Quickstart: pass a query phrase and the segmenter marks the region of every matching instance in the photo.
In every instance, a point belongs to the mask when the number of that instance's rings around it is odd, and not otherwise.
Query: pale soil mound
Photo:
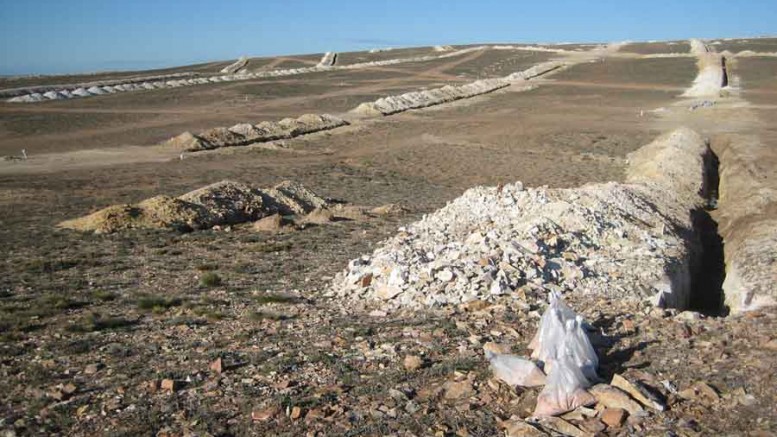
[[[720,97],[722,92],[728,87],[728,80],[725,67],[725,58],[720,54],[716,53],[702,42],[694,39],[690,41],[691,47],[691,53],[697,57],[698,61],[698,74],[691,87],[684,92],[683,96],[688,97]]]
[[[157,196],[134,205],[127,204],[111,206],[84,217],[62,222],[57,226],[64,228],[99,233],[108,233],[137,228],[169,228],[179,230],[189,230],[194,228],[203,221],[204,211],[192,204],[167,196]]]
[[[321,61],[317,65],[317,67],[322,68],[331,67],[335,65],[337,60],[337,53],[333,52],[326,52],[322,57]]]
[[[180,200],[200,207],[208,213],[204,222],[210,227],[217,224],[232,224],[255,220],[267,215],[267,208],[263,200],[262,192],[240,183],[229,181],[221,181],[179,196]]]
[[[248,59],[246,56],[242,56],[235,62],[223,68],[220,72],[226,74],[232,74],[236,73],[246,67],[248,63]]]
[[[503,79],[484,79],[460,86],[452,86],[448,85],[435,89],[411,92],[400,95],[381,98],[373,102],[364,102],[350,112],[363,116],[389,115],[413,109],[423,108],[472,97],[492,92],[510,85],[510,82]]]
[[[374,101],[362,103],[349,112],[361,117],[373,117],[390,115],[413,109],[419,109],[487,94],[508,87],[514,83],[530,80],[565,67],[567,63],[560,61],[549,61],[531,67],[525,70],[511,74],[505,77],[479,80],[463,85],[455,86],[447,85],[439,88],[410,92],[399,95],[384,97]]]
[[[375,301],[385,308],[435,306],[479,300],[492,300],[504,295],[542,299],[550,291],[583,293],[619,298],[644,299],[665,306],[685,308],[689,300],[691,259],[698,245],[693,233],[690,212],[702,202],[698,194],[703,184],[703,155],[709,151],[701,138],[691,131],[682,129],[659,138],[631,157],[634,167],[630,171],[631,184],[610,183],[589,185],[572,189],[525,189],[520,182],[499,187],[475,187],[440,210],[403,229],[394,237],[384,242],[373,254],[355,259],[334,281],[329,295],[345,299]],[[661,163],[652,166],[647,158],[651,155]],[[676,186],[671,181],[676,177],[680,181]]]
[[[134,205],[114,205],[101,210],[87,216],[62,222],[59,227],[83,231],[92,231],[98,233],[108,233],[131,229],[172,229],[182,231],[205,229],[218,225],[229,225],[258,220],[273,215],[307,214],[317,208],[326,208],[329,202],[303,186],[287,180],[269,189],[257,189],[241,183],[230,181],[221,181],[184,194],[176,198],[165,196],[157,196]]]
[[[394,204],[387,204],[371,209],[370,212],[371,214],[378,215],[400,215],[405,214],[410,212],[410,210],[402,205]]]
[[[681,196],[677,200],[685,206],[700,206],[705,189],[705,181],[709,170],[704,160],[709,152],[709,146],[699,134],[689,128],[680,128],[663,135],[651,143],[642,147],[628,155],[627,182],[651,186],[657,191],[664,191],[666,196]]]
[[[294,222],[291,220],[286,218],[280,214],[276,213],[256,221],[253,225],[253,230],[260,232],[267,232],[276,233],[294,229]]]
[[[720,151],[720,163],[719,232],[725,242],[726,275],[723,285],[726,306],[733,312],[756,310],[763,307],[777,305],[777,289],[774,285],[777,278],[777,258],[774,251],[777,246],[777,205],[777,193],[769,177],[771,170],[768,162],[762,162],[758,159],[766,154],[763,150],[769,147],[754,137],[733,135]]]
[[[194,151],[207,150],[225,147],[240,146],[283,139],[289,139],[316,132],[328,130],[347,125],[346,121],[328,114],[306,114],[296,118],[287,118],[277,122],[264,122],[254,125],[247,123],[241,123],[228,128],[222,127],[213,128],[195,135],[189,132],[185,132],[162,143],[166,146],[183,151]]]
[[[332,70],[347,70],[378,66],[386,66],[404,63],[421,62],[458,56],[478,50],[483,50],[487,46],[478,46],[435,55],[420,56],[352,64],[341,66],[336,64],[337,57],[335,53],[327,54],[322,60],[322,64],[310,67],[248,72],[246,68],[249,60],[242,58],[228,66],[216,75],[199,76],[192,73],[181,73],[169,75],[114,80],[83,84],[28,87],[0,92],[0,98],[11,97],[6,101],[14,103],[32,103],[44,101],[86,97],[134,91],[181,87],[212,83],[250,80],[259,78],[282,77]],[[91,87],[97,87],[94,91]]]
[[[264,190],[263,196],[264,200],[269,207],[285,215],[303,214],[307,214],[318,208],[325,208],[329,206],[329,202],[305,187],[301,184],[291,181],[285,181],[271,188]]]

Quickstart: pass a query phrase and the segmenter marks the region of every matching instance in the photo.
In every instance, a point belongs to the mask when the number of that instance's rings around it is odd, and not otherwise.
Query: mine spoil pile
[[[484,50],[488,46],[478,46],[439,54],[375,61],[341,66],[336,64],[337,54],[333,52],[326,52],[319,64],[309,67],[250,72],[247,67],[249,62],[244,56],[222,69],[218,75],[197,75],[193,73],[182,73],[170,75],[115,80],[102,82],[14,89],[0,92],[1,97],[11,97],[6,100],[11,103],[30,103],[104,95],[132,91],[174,88],[212,83],[217,83],[286,76],[333,70],[348,70],[413,62],[421,62],[458,56],[475,51]]]
[[[403,229],[371,254],[354,259],[346,270],[336,278],[329,294],[339,298],[377,302],[383,308],[438,306],[478,300],[490,300],[513,293],[542,299],[548,291],[570,291],[621,298],[648,299],[658,305],[682,308],[688,305],[691,261],[698,244],[693,233],[689,212],[701,203],[700,193],[704,184],[703,159],[709,148],[700,136],[689,129],[680,129],[663,136],[630,156],[629,183],[594,184],[572,189],[525,188],[521,183],[471,189],[442,209]]]
[[[220,72],[226,74],[234,74],[245,68],[248,63],[248,57],[242,56],[235,62],[223,68]]]
[[[559,61],[550,61],[539,64],[521,72],[517,72],[503,78],[485,79],[479,80],[463,85],[456,86],[448,85],[439,88],[410,92],[399,95],[383,97],[373,102],[364,102],[350,112],[360,116],[371,116],[390,115],[413,109],[419,109],[469,98],[493,92],[507,87],[518,81],[525,81],[548,73],[563,67],[566,63]]]
[[[296,182],[285,181],[271,188],[259,189],[237,182],[229,181],[221,181],[176,197],[161,195],[143,201],[137,204],[116,205],[105,208],[87,216],[66,221],[59,224],[62,228],[99,233],[108,233],[130,229],[172,229],[182,231],[197,230],[258,220],[271,215],[302,215],[310,213],[319,208],[327,208],[329,202]]]
[[[296,118],[286,118],[278,122],[263,122],[253,125],[246,123],[241,123],[228,128],[223,127],[213,128],[195,135],[189,132],[181,134],[165,142],[165,145],[183,151],[197,151],[236,146],[242,146],[251,144],[292,138],[311,133],[328,130],[347,125],[346,121],[334,116],[326,114],[321,115],[311,114],[306,114]]]

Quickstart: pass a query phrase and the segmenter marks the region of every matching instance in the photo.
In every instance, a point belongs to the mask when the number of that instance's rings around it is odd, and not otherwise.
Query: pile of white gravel
[[[241,56],[237,61],[223,68],[220,72],[224,74],[233,74],[238,72],[242,69],[245,68],[248,63],[248,58],[245,56]]]
[[[410,92],[398,95],[383,97],[372,102],[365,102],[350,111],[358,116],[377,116],[394,114],[413,109],[423,108],[437,105],[490,93],[509,86],[516,82],[532,79],[563,67],[568,64],[562,61],[550,61],[533,66],[526,70],[514,73],[505,77],[479,80],[463,85],[452,86],[448,85],[439,88]]]
[[[326,52],[322,57],[320,61],[317,65],[317,67],[331,67],[335,65],[337,58],[337,53],[333,52]]]
[[[656,304],[681,308],[687,306],[690,290],[691,260],[698,245],[691,228],[689,211],[702,202],[698,194],[703,182],[703,156],[708,150],[705,142],[691,130],[681,129],[661,137],[646,147],[654,154],[638,153],[632,155],[631,183],[594,184],[571,189],[526,188],[519,182],[498,187],[474,187],[443,208],[400,230],[397,235],[383,242],[373,253],[351,260],[347,269],[335,278],[327,295],[348,301],[365,301],[377,304],[383,309],[414,308],[462,303],[474,300],[492,300],[504,295],[524,300],[529,296],[541,298],[551,291],[580,293],[621,298],[650,299]],[[655,169],[684,169],[688,176],[681,178],[685,183],[676,186],[667,178],[653,174]],[[654,159],[673,161],[657,167],[643,163]]]
[[[185,132],[166,141],[165,145],[181,151],[197,151],[214,149],[224,147],[243,146],[251,144],[292,138],[316,132],[337,128],[348,124],[344,119],[327,114],[306,114],[296,118],[286,118],[277,122],[265,121],[254,125],[249,123],[240,123],[228,128],[224,127],[213,128],[196,134]]]
[[[379,66],[394,65],[404,63],[429,61],[458,56],[475,51],[488,49],[490,46],[479,46],[437,54],[342,65],[336,65],[336,53],[327,53],[318,65],[310,67],[249,72],[246,68],[247,59],[243,58],[224,68],[219,74],[211,75],[195,75],[191,73],[149,77],[144,79],[118,80],[96,84],[83,84],[54,87],[28,88],[13,91],[12,96],[7,101],[13,103],[32,103],[45,101],[77,98],[119,93],[132,91],[162,89],[214,83],[238,81],[275,77],[280,77],[334,70],[348,70]]]

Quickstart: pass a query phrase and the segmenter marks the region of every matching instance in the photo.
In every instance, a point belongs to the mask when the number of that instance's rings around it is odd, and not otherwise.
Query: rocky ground
[[[358,254],[371,254],[384,241],[478,184],[502,186],[521,180],[532,192],[626,179],[627,155],[685,119],[666,115],[695,77],[693,58],[659,59],[629,58],[644,53],[685,51],[678,44],[625,47],[625,56],[576,66],[539,82],[532,92],[501,90],[486,96],[370,121],[336,131],[282,142],[278,150],[231,148],[189,157],[116,161],[105,151],[85,150],[105,146],[131,157],[145,152],[125,145],[153,143],[126,139],[169,138],[187,129],[196,132],[242,121],[234,115],[249,107],[253,122],[331,111],[330,103],[346,110],[362,102],[448,81],[459,64],[464,75],[479,68],[505,75],[504,66],[522,62],[513,52],[481,54],[444,63],[416,64],[386,70],[313,77],[315,98],[282,96],[239,102],[231,86],[202,89],[187,97],[174,90],[148,92],[149,104],[140,96],[102,96],[27,110],[2,106],[5,154],[29,147],[36,155],[74,150],[77,156],[99,157],[88,162],[62,154],[40,167],[10,160],[0,168],[0,236],[4,256],[0,266],[0,430],[7,435],[437,435],[441,436],[546,435],[773,435],[776,425],[777,311],[770,308],[724,316],[718,306],[698,307],[699,312],[655,308],[648,300],[569,292],[563,298],[594,328],[589,333],[600,359],[597,405],[538,422],[530,418],[541,388],[512,388],[493,377],[483,347],[525,355],[546,306],[544,293],[514,286],[486,301],[476,299],[437,307],[389,308],[374,302],[329,297],[333,280]],[[159,195],[176,196],[224,179],[267,188],[289,178],[325,197],[371,207],[392,203],[405,206],[408,212],[305,226],[279,232],[261,232],[248,223],[191,232],[142,229],[98,235],[56,228],[56,224],[117,204],[132,204]],[[756,98],[765,117],[773,111],[768,58],[739,63],[746,99]],[[693,112],[682,106],[681,114],[710,114],[688,123],[718,144],[721,111]],[[621,394],[606,386],[643,387],[656,401]],[[71,128],[59,149],[55,126]],[[721,290],[695,290],[701,302]],[[205,115],[200,105],[207,100],[219,110]],[[774,137],[756,123],[763,141],[769,145]],[[280,87],[282,82],[270,80],[250,86]],[[141,117],[123,127],[121,117]],[[104,125],[95,113],[109,112]],[[304,60],[315,65],[321,55]]]

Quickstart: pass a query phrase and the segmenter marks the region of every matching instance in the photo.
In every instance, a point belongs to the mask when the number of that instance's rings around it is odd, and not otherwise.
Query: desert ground
[[[548,435],[773,435],[777,430],[777,310],[774,305],[776,204],[777,39],[704,40],[710,55],[723,57],[726,80],[713,94],[688,94],[706,61],[688,41],[610,44],[427,47],[338,54],[333,66],[316,67],[324,54],[247,59],[241,70],[254,73],[216,82],[22,103],[7,100],[36,91],[167,75],[214,76],[235,60],[155,71],[0,79],[0,248],[0,431],[7,435],[351,435],[443,436]],[[602,384],[621,374],[641,381],[660,397],[660,410],[632,401],[621,418],[621,407],[603,402],[550,419],[531,418],[541,388],[516,388],[496,379],[482,350],[490,343],[524,356],[548,302],[542,285],[513,287],[506,295],[417,308],[333,292],[352,260],[384,246],[384,242],[476,186],[508,188],[517,181],[536,190],[575,189],[592,184],[629,183],[630,154],[677,127],[694,129],[708,144],[713,163],[704,167],[705,182],[714,181],[694,233],[690,295],[684,308],[660,307],[625,290],[622,296],[567,291],[563,298],[592,325]],[[250,220],[186,230],[127,225],[99,233],[59,225],[114,205],[136,204],[159,195],[176,196],[225,180],[267,188],[287,180],[299,183],[333,205],[352,206],[352,215],[317,221],[289,213],[293,226],[263,232]],[[330,114],[348,125],[288,138],[203,150],[182,149],[167,141],[181,134],[246,123],[274,122],[307,114]],[[459,86],[485,79],[506,80],[497,90],[389,115],[365,115],[352,111],[362,103],[415,91]],[[727,307],[723,281],[733,281],[735,260],[744,284],[760,284],[749,308]],[[554,69],[506,81],[510,74],[555,62]],[[303,70],[275,76],[267,72]]]

